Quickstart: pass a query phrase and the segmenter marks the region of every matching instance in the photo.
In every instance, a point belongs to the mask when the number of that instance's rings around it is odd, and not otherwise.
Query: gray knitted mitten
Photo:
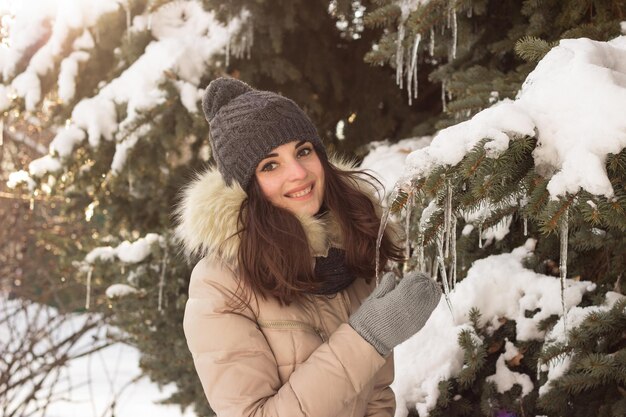
[[[396,287],[394,273],[386,273],[379,285],[350,318],[348,323],[383,356],[388,355],[394,347],[408,339],[422,328],[439,302],[441,295],[441,291],[438,284],[425,274],[416,272],[411,272],[404,277]]]

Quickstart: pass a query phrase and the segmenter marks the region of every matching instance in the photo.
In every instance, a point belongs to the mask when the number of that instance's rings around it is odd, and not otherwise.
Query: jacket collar
[[[196,176],[183,191],[181,200],[176,210],[177,227],[175,233],[188,256],[213,257],[221,260],[232,266],[237,265],[237,257],[241,238],[237,234],[239,209],[247,194],[236,181],[230,186],[226,185],[217,168],[209,168]],[[326,256],[331,245],[342,247],[340,228],[332,212],[328,212],[319,217],[304,215],[297,217],[301,222],[311,248],[311,256]],[[354,169],[354,163],[331,157],[330,163],[342,169]]]

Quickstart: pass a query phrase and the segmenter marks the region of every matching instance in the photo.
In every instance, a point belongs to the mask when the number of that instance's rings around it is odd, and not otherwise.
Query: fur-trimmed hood
[[[244,190],[236,182],[231,186],[227,186],[217,168],[211,168],[199,174],[184,188],[181,201],[176,210],[177,225],[176,236],[181,242],[187,255],[208,256],[220,259],[232,266],[236,266],[240,240],[239,235],[235,234],[238,228],[238,216],[241,204],[246,197]],[[333,214],[330,212],[320,217],[303,215],[298,217],[306,233],[313,256],[325,256],[330,246],[342,246],[340,231]],[[355,163],[331,157],[330,163],[344,170],[355,169]],[[371,186],[363,180],[359,186],[370,195],[378,210],[380,204]]]

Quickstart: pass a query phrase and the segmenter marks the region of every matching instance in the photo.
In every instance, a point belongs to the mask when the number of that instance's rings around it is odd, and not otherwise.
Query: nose
[[[303,166],[299,160],[295,159],[290,163],[289,168],[289,179],[292,180],[300,180],[306,178],[307,174],[307,169]]]

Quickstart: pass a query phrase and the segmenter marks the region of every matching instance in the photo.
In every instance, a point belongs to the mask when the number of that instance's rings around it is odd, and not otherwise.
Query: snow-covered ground
[[[84,357],[70,360],[67,367],[62,369],[52,391],[50,383],[54,378],[50,377],[36,396],[42,399],[50,390],[56,399],[48,407],[45,413],[45,417],[96,417],[107,416],[128,417],[140,415],[149,415],[153,417],[194,417],[192,410],[188,409],[183,413],[178,406],[157,404],[159,400],[166,398],[175,388],[171,386],[160,388],[146,377],[139,378],[141,371],[139,367],[140,354],[136,348],[118,343]],[[58,314],[55,309],[31,303],[25,310],[20,309],[21,302],[16,300],[7,300],[6,295],[0,294],[4,318],[0,323],[0,352],[4,360],[10,361],[14,356],[9,352],[15,352],[25,340],[29,340],[27,335],[35,329],[40,340],[35,345],[33,350],[38,356],[31,361],[37,364],[52,363],[53,359],[47,352],[49,347],[58,343],[81,328],[85,322],[87,316],[79,314],[70,316],[57,327]],[[87,332],[68,352],[70,357],[86,351],[99,345],[108,329],[102,325]],[[27,381],[3,399],[9,399],[11,409],[22,400],[32,385]],[[26,374],[13,367],[20,375],[12,374],[10,381],[14,381]],[[28,365],[31,370],[40,367]]]
[[[71,399],[65,402],[59,402],[50,407],[47,416],[52,417],[99,417],[105,415],[112,415],[110,407],[115,394],[141,373],[139,366],[139,352],[134,348],[121,344],[117,344],[86,358],[81,358],[70,363],[69,372],[73,381],[86,381],[90,379],[91,383],[83,386],[72,391]],[[157,404],[158,401],[167,397],[169,393],[174,392],[173,387],[160,388],[145,376],[137,381],[133,382],[117,397],[114,411],[115,417],[128,417],[142,415],[150,415],[150,417],[190,417],[195,416],[190,408],[184,414],[178,406]]]
[[[74,390],[70,401],[57,403],[49,408],[48,417],[79,417],[111,415],[108,411],[115,392],[140,374],[139,363],[139,352],[135,349],[126,345],[118,344],[97,353],[92,357],[78,359],[70,364],[70,373],[74,380],[86,380],[90,374],[91,384]],[[142,415],[149,415],[153,417],[172,417],[181,416],[190,417],[194,415],[189,408],[184,414],[178,406],[157,404],[160,399],[166,398],[168,393],[173,392],[171,387],[160,388],[145,377],[129,385],[118,397],[115,407],[115,416],[122,417]]]

